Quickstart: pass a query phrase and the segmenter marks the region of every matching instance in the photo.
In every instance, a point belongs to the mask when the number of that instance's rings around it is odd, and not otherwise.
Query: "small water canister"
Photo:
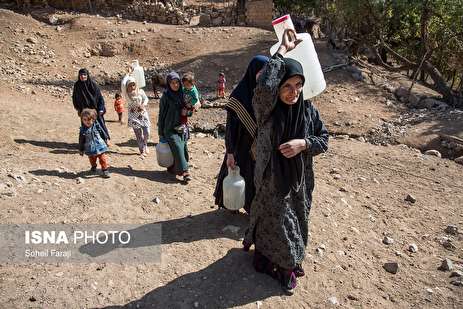
[[[234,169],[228,168],[228,174],[223,181],[223,202],[226,209],[233,210],[238,210],[244,207],[245,201],[245,182],[244,178],[240,174],[240,169],[236,165]]]
[[[146,85],[144,72],[143,67],[140,66],[138,60],[133,60],[132,63],[132,70],[133,70],[131,74],[135,79],[139,88],[144,88]]]
[[[300,62],[303,68],[305,80],[303,91],[304,100],[306,100],[316,96],[323,92],[326,87],[326,83],[320,63],[310,34],[306,33],[300,33],[295,36],[302,41],[293,50],[285,54],[284,57],[291,58]],[[270,51],[271,55],[275,54],[282,41],[283,34],[286,29],[294,29],[292,21],[289,15],[285,15],[271,22],[272,23],[279,42],[271,47]]]
[[[167,168],[173,165],[174,164],[174,160],[169,144],[165,142],[159,142],[156,146],[156,155],[159,166]]]

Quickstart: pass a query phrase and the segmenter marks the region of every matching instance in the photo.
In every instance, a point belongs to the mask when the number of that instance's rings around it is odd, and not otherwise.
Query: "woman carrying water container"
[[[296,277],[305,275],[302,266],[308,241],[308,220],[314,186],[313,157],[328,150],[328,133],[316,109],[309,100],[304,101],[302,89],[305,81],[301,63],[293,59],[283,58],[283,55],[295,48],[298,43],[294,30],[286,30],[277,52],[264,68],[258,80],[252,104],[255,112],[257,126],[256,147],[256,162],[254,178],[256,193],[251,205],[250,224],[245,236],[243,244],[246,251],[254,244],[255,248],[253,264],[256,271],[265,273],[278,280],[285,291],[291,294],[296,285]]]
[[[214,194],[215,198],[215,204],[222,208],[224,207],[223,200],[223,181],[228,173],[228,168],[235,169],[235,165],[239,167],[241,176],[245,179],[245,202],[244,207],[245,211],[249,213],[251,203],[255,195],[254,178],[255,155],[253,147],[257,131],[256,121],[252,105],[252,101],[256,84],[256,80],[263,67],[268,61],[268,57],[259,55],[253,58],[249,64],[245,74],[237,86],[231,93],[229,101],[226,106],[227,113],[226,132],[225,138],[226,154],[218,176]]]
[[[184,100],[180,76],[175,72],[171,72],[166,76],[167,88],[160,100],[160,108],[158,122],[158,131],[160,142],[168,142],[174,159],[174,164],[168,168],[168,172],[182,177],[185,182],[191,181],[188,164],[189,158],[186,139],[183,131],[178,131],[182,129],[180,118],[182,110],[184,106]]]

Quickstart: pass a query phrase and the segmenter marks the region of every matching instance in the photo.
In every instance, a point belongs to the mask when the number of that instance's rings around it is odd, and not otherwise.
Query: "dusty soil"
[[[247,217],[243,214],[235,215],[214,208],[212,195],[218,170],[223,158],[224,141],[210,137],[193,137],[189,145],[194,180],[187,187],[169,176],[156,164],[154,148],[144,161],[138,156],[133,134],[126,126],[116,123],[112,105],[116,82],[130,60],[137,58],[149,70],[194,70],[205,95],[211,96],[218,71],[226,71],[229,91],[242,75],[251,56],[266,51],[274,39],[272,32],[251,28],[192,28],[143,23],[84,15],[61,14],[68,22],[59,30],[28,17],[0,9],[1,102],[3,111],[0,115],[3,128],[0,132],[0,183],[5,184],[9,193],[0,194],[0,218],[3,223],[133,223],[138,224],[163,223],[162,262],[158,264],[123,265],[113,264],[0,264],[0,303],[2,308],[284,308],[321,308],[333,306],[328,299],[335,296],[340,308],[463,308],[463,287],[450,284],[450,273],[437,270],[444,258],[452,259],[455,270],[463,267],[462,234],[446,235],[444,229],[452,223],[463,229],[462,166],[453,161],[425,155],[404,145],[373,145],[349,137],[362,136],[409,111],[399,101],[387,106],[387,99],[395,100],[378,85],[355,81],[343,70],[326,73],[328,89],[314,100],[330,130],[339,136],[331,139],[329,152],[316,158],[316,186],[310,224],[311,241],[304,264],[306,272],[293,296],[285,296],[275,281],[254,271],[251,265],[251,255],[240,250],[240,239],[246,227]],[[107,120],[113,143],[110,155],[112,175],[110,179],[87,176],[88,162],[79,156],[76,149],[79,121],[72,107],[70,94],[77,70],[86,66],[98,80],[107,84],[102,88],[108,107]],[[224,122],[225,112],[216,108],[200,110],[194,122],[215,124]],[[118,47],[114,57],[87,55],[94,44],[108,41]],[[153,123],[153,142],[157,142],[156,126],[158,100],[150,100],[150,112]],[[336,61],[320,42],[318,48],[322,65],[330,65]],[[441,126],[455,134],[461,134],[461,123],[450,121]],[[397,262],[400,270],[394,276],[382,268],[385,262]],[[228,224],[240,227],[238,234],[223,230]],[[395,240],[391,245],[382,244],[383,236],[389,236]],[[415,254],[407,251],[410,243],[417,244],[418,250]],[[404,201],[408,193],[417,198],[415,203]],[[12,179],[8,174],[25,176],[23,180]],[[141,32],[122,37],[119,33],[127,33],[134,30]],[[407,129],[419,130],[419,121]],[[159,205],[152,201],[156,196],[160,199]],[[25,42],[34,37],[36,43]]]

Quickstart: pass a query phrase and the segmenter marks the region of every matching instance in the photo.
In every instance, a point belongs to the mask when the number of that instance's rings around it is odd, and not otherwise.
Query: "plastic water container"
[[[272,25],[277,36],[279,42],[283,41],[282,40],[283,34],[286,29],[292,29],[294,30],[295,28],[289,14],[288,14],[278,18],[273,21],[272,20]]]
[[[223,202],[226,209],[233,210],[238,210],[244,207],[245,201],[245,182],[244,178],[240,174],[240,169],[236,165],[234,169],[228,168],[228,174],[223,181]]]
[[[168,143],[159,142],[156,146],[156,155],[159,166],[167,168],[173,165],[174,164],[174,160],[170,147]]]
[[[284,57],[291,58],[300,62],[303,68],[305,80],[305,83],[303,89],[303,96],[305,100],[309,99],[318,95],[323,92],[326,87],[326,83],[320,63],[310,34],[306,33],[300,33],[295,36],[302,41],[293,50],[285,54]],[[277,19],[272,22],[279,42],[271,47],[270,51],[271,55],[275,54],[281,43],[283,34],[286,29],[294,28],[293,24],[289,15],[286,15]]]
[[[146,85],[144,72],[143,67],[140,66],[138,60],[133,60],[132,63],[132,68],[133,70],[131,74],[135,79],[139,88],[144,88]]]

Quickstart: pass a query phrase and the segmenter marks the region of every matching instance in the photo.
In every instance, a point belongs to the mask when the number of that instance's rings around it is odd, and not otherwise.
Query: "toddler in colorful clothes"
[[[109,168],[108,159],[106,153],[108,150],[107,142],[108,138],[105,132],[101,127],[97,121],[96,123],[97,115],[96,110],[92,109],[82,109],[81,116],[82,125],[79,134],[79,151],[81,156],[85,153],[88,157],[91,165],[91,172],[95,172],[97,168],[97,160],[99,160],[103,174],[103,177],[110,178],[108,168]]]
[[[184,105],[181,111],[180,120],[181,125],[179,130],[183,131],[186,140],[189,140],[189,135],[188,118],[192,116],[193,112],[198,111],[201,105],[200,100],[200,96],[199,92],[196,87],[194,74],[192,72],[188,72],[183,75],[182,79],[184,99]]]
[[[225,75],[224,73],[220,73],[219,76],[217,83],[217,97],[220,98],[224,98],[225,96],[225,88],[226,80]]]
[[[114,106],[115,110],[118,115],[118,120],[121,125],[123,123],[122,120],[124,109],[124,102],[121,95],[118,93],[116,93],[115,98]]]

